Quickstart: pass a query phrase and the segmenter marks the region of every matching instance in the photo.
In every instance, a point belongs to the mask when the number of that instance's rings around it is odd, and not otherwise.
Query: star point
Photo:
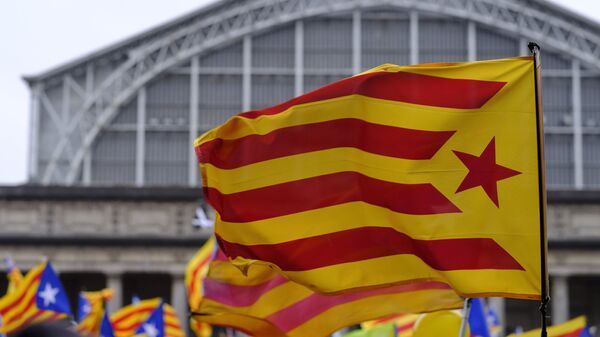
[[[469,170],[469,171],[457,189],[455,193],[481,186],[484,191],[493,203],[499,208],[499,202],[497,188],[497,182],[520,174],[522,173],[496,163],[495,137],[490,142],[479,156],[459,151],[453,150],[454,153]]]
[[[154,324],[146,323],[143,325],[143,329],[145,333],[148,337],[157,337],[159,333],[159,332],[155,325]]]
[[[42,298],[46,307],[52,304],[56,303],[56,295],[58,294],[59,290],[58,288],[53,288],[51,284],[50,283],[46,283],[43,291],[38,293],[38,296]]]

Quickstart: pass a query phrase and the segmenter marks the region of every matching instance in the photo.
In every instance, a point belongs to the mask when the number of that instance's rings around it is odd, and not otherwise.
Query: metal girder
[[[323,15],[334,12],[359,10],[383,6],[466,19],[506,32],[542,43],[557,51],[570,56],[591,68],[600,70],[600,37],[560,17],[526,6],[518,1],[500,0],[257,0],[243,3],[236,7],[226,7],[220,12],[177,30],[171,31],[129,51],[128,60],[113,71],[87,98],[64,129],[59,142],[54,149],[42,177],[42,183],[74,184],[85,154],[100,131],[112,120],[121,105],[127,101],[148,82],[167,69],[198,54],[214,49],[227,42],[241,38],[246,35],[309,17]],[[58,167],[60,162],[69,162],[67,171]],[[69,152],[69,144],[75,147]]]

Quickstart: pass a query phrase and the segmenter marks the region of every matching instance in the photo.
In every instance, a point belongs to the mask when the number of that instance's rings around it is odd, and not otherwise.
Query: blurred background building
[[[552,292],[551,321],[557,323],[579,314],[587,314],[593,324],[600,325],[600,81],[600,25],[544,0],[223,0],[165,24],[34,76],[24,78],[31,88],[31,119],[29,185],[0,188],[0,254],[11,254],[19,265],[30,268],[44,254],[52,259],[68,289],[111,287],[117,291],[112,308],[129,303],[134,292],[143,297],[162,296],[175,305],[183,318],[186,310],[183,271],[186,263],[209,233],[191,226],[197,206],[202,204],[199,172],[191,144],[197,136],[241,111],[267,107],[382,63],[410,64],[446,61],[478,60],[527,55],[527,41],[536,41],[542,49],[546,169],[549,194],[549,256]],[[491,303],[498,308],[509,332],[519,325],[527,329],[538,325],[537,302],[494,299]]]

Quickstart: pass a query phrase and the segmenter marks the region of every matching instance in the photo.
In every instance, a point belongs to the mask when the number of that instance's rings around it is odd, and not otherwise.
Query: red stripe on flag
[[[579,328],[573,331],[558,335],[555,337],[579,337],[584,328]]]
[[[208,254],[202,261],[198,262],[194,269],[192,273],[192,277],[188,286],[189,295],[195,295],[196,291],[196,286],[197,282],[196,281],[201,270],[205,265],[211,261],[213,254]]]
[[[28,300],[28,301],[23,309],[22,309],[16,314],[12,316],[8,316],[8,315],[4,316],[4,323],[7,325],[11,322],[17,321],[23,317],[32,307],[37,307],[35,303],[36,299],[35,300],[35,295]],[[39,311],[41,310],[37,309],[35,310]]]
[[[282,112],[295,105],[330,99],[355,94],[381,99],[403,102],[422,105],[440,107],[464,109],[476,109],[481,107],[499,91],[507,83],[490,81],[445,78],[405,72],[375,72],[343,79],[278,105],[265,109],[245,112],[239,115],[248,118],[256,118],[263,115],[272,115]]]
[[[270,315],[266,319],[286,332],[290,331],[313,318],[333,307],[373,296],[386,295],[430,289],[448,289],[448,285],[440,282],[424,282],[362,291],[346,294],[331,296],[315,293],[289,306]]]
[[[16,306],[20,304],[28,293],[28,291],[26,290],[16,299],[12,301],[9,305],[5,307],[0,310],[0,315],[4,316],[5,315],[9,312]],[[29,289],[32,285],[34,283],[40,279],[41,277],[41,270],[38,274],[31,278],[28,284],[21,285],[19,286],[25,287],[25,289]],[[35,297],[35,293],[34,292],[33,297]]]
[[[384,207],[398,213],[419,215],[447,213],[461,213],[457,207],[431,184],[404,184],[389,182],[372,178],[356,172],[338,172],[333,174],[322,175],[230,194],[223,194],[213,188],[205,188],[205,194],[213,207],[217,210],[223,221],[234,222],[245,222],[261,220],[331,206],[352,202],[362,201],[372,205]]]
[[[205,143],[196,148],[200,163],[208,163],[223,169],[232,169],[251,164],[272,159],[309,152],[342,147],[356,148],[368,152],[381,155],[411,160],[426,160],[431,158],[447,141],[456,131],[433,131],[417,130],[371,123],[358,119],[347,118],[321,122],[287,127],[275,130],[265,135],[251,135],[231,140],[215,139]]]
[[[285,271],[300,271],[382,257],[403,254],[410,254],[415,255],[432,268],[440,271],[490,269],[524,270],[522,266],[505,250],[492,239],[488,238],[471,238],[428,240],[416,240],[391,228],[383,227],[362,227],[275,244],[251,245],[244,245],[228,242],[218,237],[222,248],[227,255],[234,258],[238,256],[250,259],[262,260],[273,263]]]
[[[280,275],[276,275],[275,277],[263,283],[249,286],[247,285],[238,285],[217,281],[213,279],[207,278],[204,281],[205,294],[204,298],[225,304],[226,305],[238,307],[248,306],[253,304],[262,296],[267,292],[282,284],[289,282],[286,278]]]

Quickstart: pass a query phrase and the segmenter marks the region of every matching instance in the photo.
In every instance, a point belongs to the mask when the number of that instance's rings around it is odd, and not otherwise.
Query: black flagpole
[[[540,244],[541,266],[541,300],[539,310],[541,314],[541,337],[547,337],[547,307],[550,300],[548,292],[549,286],[548,281],[547,258],[547,236],[546,213],[546,198],[544,160],[544,143],[543,120],[543,115],[541,97],[541,70],[540,47],[534,42],[529,42],[528,47],[533,56],[534,66],[535,105],[536,109],[537,135],[538,169],[538,175],[539,195],[540,201],[539,205],[540,223]]]

